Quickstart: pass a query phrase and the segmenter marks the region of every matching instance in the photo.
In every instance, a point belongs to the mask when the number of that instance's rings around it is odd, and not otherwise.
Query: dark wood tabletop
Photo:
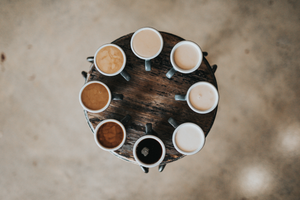
[[[145,134],[145,125],[151,122],[153,130],[164,143],[166,147],[166,155],[162,164],[166,164],[177,160],[185,156],[176,151],[172,143],[172,136],[174,129],[167,121],[171,117],[176,120],[178,124],[189,122],[197,123],[203,130],[206,136],[209,132],[214,122],[218,107],[208,114],[199,114],[192,111],[188,106],[187,102],[174,100],[175,94],[186,94],[190,86],[199,81],[206,81],[211,83],[217,88],[217,83],[214,74],[215,68],[212,68],[204,56],[200,67],[196,71],[190,74],[182,74],[178,72],[170,79],[166,78],[166,73],[172,68],[170,60],[171,49],[175,44],[185,39],[169,33],[161,32],[164,42],[163,51],[155,58],[151,62],[152,71],[145,71],[145,62],[134,55],[130,47],[130,40],[133,33],[124,36],[112,42],[122,48],[126,55],[127,60],[125,69],[131,77],[131,81],[126,81],[120,74],[112,77],[105,76],[99,73],[93,64],[88,72],[86,81],[98,80],[105,83],[110,89],[112,93],[123,94],[123,100],[116,101],[112,101],[109,107],[104,111],[100,113],[91,113],[84,110],[87,121],[93,132],[98,123],[105,119],[115,119],[120,120],[128,114],[133,118],[126,126],[127,135],[125,143],[118,151],[111,152],[116,156],[124,160],[135,163],[132,150],[136,140]]]

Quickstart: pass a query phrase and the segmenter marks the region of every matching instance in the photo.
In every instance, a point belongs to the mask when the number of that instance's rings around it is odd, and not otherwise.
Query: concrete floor
[[[299,79],[300,75],[300,1],[295,0],[281,1],[246,1],[230,0],[226,1],[188,0],[184,1],[174,0],[79,1],[18,1],[0,0],[0,7],[0,174],[0,198],[5,200],[24,199],[36,200],[45,199],[196,199],[236,199],[240,200],[257,199],[300,199],[300,111],[299,107],[300,87]],[[139,28],[150,25],[161,31],[169,32],[198,43],[210,55],[206,58],[212,64],[219,64],[216,74],[221,98],[217,117],[203,150],[198,154],[186,157],[167,166],[164,172],[160,173],[156,170],[150,170],[150,174],[145,174],[136,165],[125,162],[98,148],[86,123],[78,99],[78,93],[84,81],[79,72],[89,69],[90,64],[86,61],[86,57],[93,55],[97,48]]]

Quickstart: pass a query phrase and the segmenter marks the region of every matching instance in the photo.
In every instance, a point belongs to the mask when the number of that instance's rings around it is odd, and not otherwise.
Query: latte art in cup
[[[96,64],[99,70],[105,73],[109,74],[113,74],[118,72],[122,67],[124,62],[124,58],[122,53],[117,47],[113,46],[106,46],[101,49],[98,52],[96,56]]]

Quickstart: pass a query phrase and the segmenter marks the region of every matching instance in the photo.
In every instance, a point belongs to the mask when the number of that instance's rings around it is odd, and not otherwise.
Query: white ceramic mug
[[[115,44],[110,44],[112,43],[103,45],[97,49],[93,58],[92,57],[88,58],[89,61],[93,61],[96,68],[100,73],[106,76],[114,76],[120,74],[122,75],[125,80],[129,81],[131,77],[130,76],[125,70],[126,60],[126,56],[122,48]],[[99,66],[97,64],[96,59],[97,55],[101,49],[102,49],[109,46],[114,47],[118,49],[121,53],[123,57],[123,62],[121,67],[117,72],[113,73],[107,73],[101,70]]]
[[[147,71],[151,71],[151,59],[153,59],[158,56],[161,52],[163,47],[163,39],[161,35],[158,31],[154,29],[149,27],[145,27],[138,30],[132,35],[130,43],[131,47],[132,50],[135,55],[139,58],[145,60],[145,70]],[[158,50],[154,55],[148,56],[144,56],[140,54],[137,51],[134,47],[134,39],[135,39],[137,35],[138,35],[143,31],[151,31],[157,34],[158,38],[160,42],[160,46]],[[148,46],[146,38],[144,40],[145,44],[146,42],[145,46]],[[148,42],[151,46],[151,42],[152,41]]]
[[[193,84],[190,88],[189,88],[186,95],[175,95],[175,100],[182,101],[187,101],[189,107],[195,112],[201,114],[205,114],[210,112],[215,109],[218,104],[219,98],[218,92],[214,85],[211,84],[211,83],[203,81]],[[204,105],[203,105],[205,109],[201,109],[194,107],[191,101],[191,91],[198,86],[206,87],[210,91],[200,91],[199,94],[193,92],[192,91],[193,95],[198,95],[199,101],[199,105],[200,104],[202,103],[200,102],[205,100],[206,105],[208,105],[208,107]],[[211,98],[212,100],[207,103],[207,101]],[[195,97],[193,99],[197,100]]]
[[[184,123],[179,125],[176,122],[173,118],[169,118],[168,122],[172,125],[175,129],[172,136],[172,141],[173,145],[178,152],[184,155],[191,155],[195,154],[200,151],[203,147],[205,143],[205,135],[201,127],[196,124],[189,122]]]
[[[81,88],[81,89],[79,93],[79,101],[83,109],[92,113],[98,113],[103,111],[107,109],[111,102],[111,100],[121,100],[123,99],[123,95],[121,94],[112,94],[108,86],[102,82],[98,81],[91,81],[87,83]],[[102,109],[93,110],[89,108],[85,105],[84,104],[82,100],[82,94],[84,90],[87,86],[91,85],[92,84],[99,84],[103,86],[105,86],[104,87],[108,93],[108,98],[107,102],[104,107],[100,108]]]
[[[149,122],[146,125],[146,135],[143,136],[138,139],[135,143],[133,147],[133,152],[134,158],[139,165],[145,168],[151,168],[160,165],[160,163],[164,160],[166,153],[166,149],[164,144],[160,138],[153,134],[152,130],[152,126]],[[148,170],[149,169],[143,169],[147,174]],[[162,167],[161,172],[163,169]],[[153,160],[155,161],[150,161]]]
[[[122,147],[124,145],[126,138],[127,135],[126,130],[124,125],[128,123],[131,118],[131,115],[127,115],[120,121],[113,119],[106,119],[100,122],[96,127],[94,133],[94,139],[97,145],[97,146],[106,151],[115,151]],[[122,140],[118,139],[115,140],[117,141],[114,141],[115,138],[120,137],[120,133],[112,133],[113,131],[118,132],[116,126],[110,129],[108,126],[105,130],[102,129],[102,132],[99,131],[99,129],[104,128],[103,126],[108,125],[110,122],[114,124],[115,123],[120,129],[118,130],[122,130],[123,135]],[[116,142],[118,143],[114,146],[108,146],[107,144],[111,145],[113,144],[112,142]],[[101,136],[99,135],[102,134]]]
[[[201,64],[203,58],[203,54],[201,48],[195,43],[191,41],[182,41],[180,42],[179,42],[172,48],[170,56],[170,60],[173,68],[169,70],[167,74],[166,75],[169,79],[174,75],[176,71],[186,74],[191,73],[198,69]],[[187,45],[195,49],[192,49],[198,58],[197,61],[192,68],[187,69],[183,69],[178,66],[175,61],[174,54],[175,56],[175,52],[178,48],[184,46],[182,45]],[[187,57],[186,55],[185,57]]]

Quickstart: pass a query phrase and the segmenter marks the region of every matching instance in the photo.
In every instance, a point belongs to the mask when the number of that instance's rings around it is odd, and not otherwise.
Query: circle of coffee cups
[[[164,160],[166,152],[166,149],[164,143],[157,137],[153,135],[147,135],[140,137],[135,143],[133,148],[133,152],[134,158],[138,164],[144,167],[151,168],[157,166]],[[162,152],[160,157],[156,162],[149,164],[143,162],[139,159],[136,150],[137,152],[137,148],[141,141],[145,140],[146,139],[152,139],[158,142],[160,145]]]
[[[94,64],[97,70],[102,74],[106,76],[113,76],[117,75],[123,71],[125,67],[126,63],[126,56],[122,48],[115,44],[105,44],[98,48],[99,49],[95,52],[94,59]],[[121,53],[123,57],[123,62],[121,67],[117,72],[113,73],[107,73],[101,70],[99,66],[98,67],[96,60],[97,62],[97,55],[99,51],[105,47],[108,47],[106,46],[111,46],[117,48]],[[121,75],[123,76],[122,73]]]
[[[133,53],[139,58],[145,60],[145,67],[146,71],[151,71],[151,67],[150,60],[158,56],[161,52],[163,48],[163,39],[160,33],[156,30],[152,28],[148,27],[144,27],[144,28],[139,29],[136,31],[134,33],[131,38],[130,45]],[[144,30],[149,30],[155,32],[158,36],[161,44],[159,49],[156,53],[155,55],[149,57],[145,57],[139,54],[134,48],[134,44],[133,44],[135,36],[142,31],[146,31]]]
[[[203,54],[201,48],[195,43],[191,41],[187,41],[186,40],[179,42],[172,48],[170,56],[170,60],[173,68],[171,70],[170,69],[166,75],[169,79],[174,75],[176,71],[186,74],[191,73],[198,69],[201,64],[203,58]],[[196,50],[198,54],[199,58],[197,63],[193,68],[189,69],[186,70],[179,67],[176,63],[174,59],[174,54],[177,49],[181,46],[187,44],[193,46]]]
[[[120,121],[113,119],[108,119],[101,121],[96,127],[94,133],[94,138],[97,145],[97,146],[106,151],[114,151],[122,147],[125,142],[126,138],[126,130],[124,126]],[[122,140],[117,146],[109,148],[102,144],[100,142],[98,139],[98,132],[101,127],[102,126],[108,122],[112,122],[118,124],[121,128],[123,132],[123,138]]]
[[[112,95],[110,90],[107,85],[102,82],[98,81],[91,81],[87,83],[81,88],[79,95],[79,101],[83,109],[84,109],[92,113],[98,113],[103,111],[108,108],[108,107],[110,104],[112,99]],[[104,86],[108,93],[108,100],[104,107],[101,107],[103,108],[97,110],[93,110],[85,106],[83,102],[82,101],[82,93],[87,86],[92,84],[102,84],[100,85]]]
[[[188,106],[195,112],[201,114],[205,114],[210,112],[215,109],[218,104],[219,98],[218,92],[214,85],[211,84],[211,83],[203,81],[202,81],[194,84],[189,88],[186,95],[175,95],[175,100],[187,101]],[[213,102],[211,107],[205,110],[200,110],[195,108],[192,104],[190,98],[190,94],[193,88],[200,85],[205,85],[209,87],[212,91],[214,95],[214,102]]]
[[[205,135],[203,131],[199,126],[195,124],[190,122],[187,122],[180,125],[175,129],[173,133],[172,138],[173,145],[178,152],[184,155],[191,155],[195,154],[200,151],[203,147],[205,143]],[[183,131],[180,136],[180,139],[179,136],[179,129],[189,129],[189,131]],[[191,135],[191,129],[193,129],[197,131],[198,132],[193,135]],[[185,143],[181,141],[182,144],[177,144],[181,142],[177,141],[178,140],[186,140],[186,143],[188,142],[188,144],[184,144]],[[196,143],[197,144],[192,144],[192,143]]]

